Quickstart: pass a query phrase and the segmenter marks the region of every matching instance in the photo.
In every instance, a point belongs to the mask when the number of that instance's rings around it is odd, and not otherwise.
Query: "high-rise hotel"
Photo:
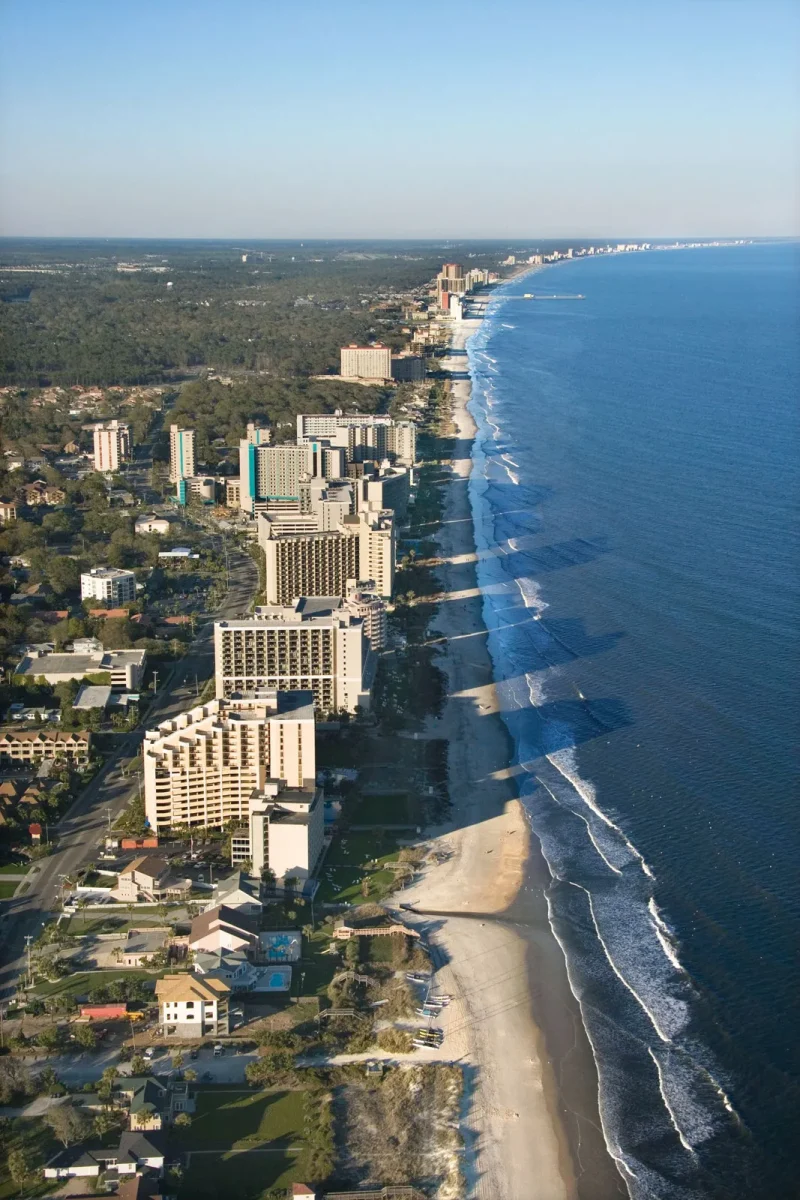
[[[287,532],[281,523],[261,514],[258,521],[259,543],[265,555],[265,598],[269,605],[292,605],[298,597],[346,597],[349,585],[368,579],[374,582],[374,591],[383,598],[391,598],[394,583],[395,529],[393,514],[389,510],[342,516],[336,528],[317,532]]]
[[[368,707],[376,662],[370,637],[372,633],[380,650],[385,628],[385,606],[377,597],[355,590],[353,599],[300,597],[293,605],[258,607],[251,618],[216,622],[214,629],[217,698],[227,698],[237,693],[266,689],[311,690],[317,713],[328,714]]]

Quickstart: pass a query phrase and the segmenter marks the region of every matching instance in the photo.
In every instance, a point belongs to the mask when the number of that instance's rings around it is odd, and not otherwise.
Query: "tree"
[[[9,1172],[14,1183],[20,1190],[24,1189],[29,1182],[38,1164],[36,1157],[31,1147],[27,1145],[21,1145],[8,1153],[7,1165]]]
[[[45,1115],[45,1121],[51,1128],[56,1138],[61,1142],[65,1149],[87,1137],[90,1130],[89,1122],[84,1113],[74,1107],[70,1100],[50,1108]]]
[[[194,1082],[197,1078],[197,1072],[192,1068],[188,1068],[184,1073],[184,1079],[189,1082]]]
[[[131,1071],[134,1076],[140,1076],[146,1074],[148,1070],[148,1063],[142,1055],[136,1054],[131,1060]]]
[[[117,1128],[118,1120],[116,1116],[110,1112],[101,1112],[95,1116],[93,1123],[94,1131],[98,1137],[102,1138]]]
[[[7,1056],[0,1059],[0,1104],[7,1105],[16,1097],[30,1094],[33,1090],[31,1078],[27,1068],[20,1062],[12,1057]]]
[[[174,1122],[175,1126],[182,1128],[186,1128],[190,1127],[192,1123],[192,1119],[189,1113],[185,1112],[181,1112],[176,1115]]]
[[[90,1024],[81,1024],[76,1027],[75,1034],[75,1039],[78,1045],[85,1049],[91,1050],[96,1048],[97,1042],[97,1037]]]
[[[47,1095],[51,1096],[56,1095],[63,1094],[63,1085],[59,1079],[57,1074],[53,1068],[48,1066],[43,1069],[36,1079],[36,1087],[39,1094]]]
[[[60,1029],[56,1026],[51,1026],[38,1033],[36,1038],[38,1045],[47,1050],[53,1051],[59,1048],[62,1042],[62,1034]]]
[[[181,1051],[177,1050],[172,1056],[172,1064],[174,1069],[179,1070],[183,1065],[184,1059]]]

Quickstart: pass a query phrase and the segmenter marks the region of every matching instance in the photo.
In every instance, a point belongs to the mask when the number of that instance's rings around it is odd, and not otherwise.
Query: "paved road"
[[[60,875],[71,875],[83,865],[97,858],[110,816],[112,822],[127,804],[139,784],[121,771],[121,761],[137,755],[144,731],[139,729],[121,739],[116,750],[56,828],[59,848],[29,875],[30,886],[26,894],[5,902],[0,924],[0,1003],[10,999],[25,968],[25,936],[37,936],[50,914],[59,908]],[[200,689],[213,672],[213,620],[200,627],[187,655],[172,668],[167,678],[159,680],[159,694],[147,716],[148,727],[190,707],[196,696],[196,682]],[[233,547],[229,551],[229,590],[215,618],[235,617],[246,613],[257,587],[257,573],[252,558]]]

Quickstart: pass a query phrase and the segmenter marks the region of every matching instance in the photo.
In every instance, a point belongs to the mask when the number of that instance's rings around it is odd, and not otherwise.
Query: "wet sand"
[[[463,1125],[468,1195],[483,1200],[606,1200],[628,1194],[604,1145],[597,1106],[597,1076],[577,1004],[569,988],[563,956],[548,924],[545,891],[551,880],[536,839],[531,834],[514,783],[511,740],[500,716],[476,576],[476,552],[467,486],[475,426],[467,410],[471,386],[467,379],[451,383],[456,443],[440,538],[442,596],[434,624],[446,639],[446,655],[438,662],[448,677],[448,700],[442,718],[430,720],[426,735],[448,739],[451,815],[446,825],[426,832],[448,858],[430,869],[402,897],[426,914],[425,925],[436,954],[438,986],[455,996],[444,1021],[447,1054],[464,1067],[468,1086]],[[479,322],[453,325],[452,347],[461,350]],[[463,372],[465,359],[458,356],[449,366]]]

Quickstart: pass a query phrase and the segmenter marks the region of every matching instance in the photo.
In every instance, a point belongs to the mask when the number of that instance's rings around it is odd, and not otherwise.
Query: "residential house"
[[[258,922],[251,917],[224,905],[220,905],[199,915],[192,921],[189,939],[189,949],[194,952],[201,951],[257,951],[259,943],[258,932]]]
[[[264,908],[260,898],[260,884],[240,871],[236,871],[217,884],[215,889],[214,898],[206,907],[206,911],[222,906],[237,910],[244,915],[259,916]]]
[[[167,861],[154,855],[146,855],[135,859],[120,873],[117,891],[118,899],[124,902],[152,902],[185,895],[191,888],[191,880],[176,877],[172,872]]]
[[[17,505],[12,501],[1,500],[0,503],[0,523],[8,523],[17,519]]]
[[[140,968],[146,960],[163,950],[167,944],[170,935],[167,930],[140,931],[132,930],[128,932],[121,954],[120,964],[127,968]]]
[[[202,978],[188,972],[164,976],[156,982],[156,995],[159,1005],[159,1019],[165,1036],[192,1037],[203,1036],[207,1033],[218,1035],[229,1031],[228,997],[232,988],[223,980],[211,977]]]
[[[245,952],[241,950],[218,950],[216,951],[199,951],[194,954],[193,969],[197,975],[221,979],[229,985],[232,992],[250,990],[258,973],[249,961]]]
[[[37,480],[32,483],[24,485],[17,494],[20,501],[30,507],[62,505],[67,497],[63,489],[48,484],[42,480]]]
[[[160,1171],[164,1168],[165,1154],[163,1141],[158,1133],[148,1134],[138,1131],[124,1131],[121,1136],[118,1148],[114,1151],[103,1151],[107,1168],[116,1169],[119,1174],[133,1174],[144,1168]]]
[[[0,730],[0,762],[7,761],[31,762],[49,758],[65,758],[80,765],[88,762],[91,749],[91,735],[88,731],[68,732],[47,729],[39,730],[20,730],[4,728]]]
[[[171,527],[171,523],[166,517],[161,517],[154,513],[140,516],[135,522],[134,529],[135,534],[156,534],[160,536],[168,534]]]
[[[59,1153],[46,1164],[43,1174],[46,1179],[95,1178],[102,1172],[112,1170],[121,1175],[134,1175],[146,1167],[159,1172],[163,1170],[165,1159],[164,1147],[158,1133],[148,1134],[138,1131],[127,1131],[122,1134],[117,1147],[109,1148],[73,1146]]]
[[[117,1083],[117,1092],[129,1111],[130,1130],[135,1131],[160,1130],[172,1121],[178,1112],[192,1113],[195,1109],[195,1100],[186,1082],[166,1082],[155,1077],[130,1077],[120,1077]]]

